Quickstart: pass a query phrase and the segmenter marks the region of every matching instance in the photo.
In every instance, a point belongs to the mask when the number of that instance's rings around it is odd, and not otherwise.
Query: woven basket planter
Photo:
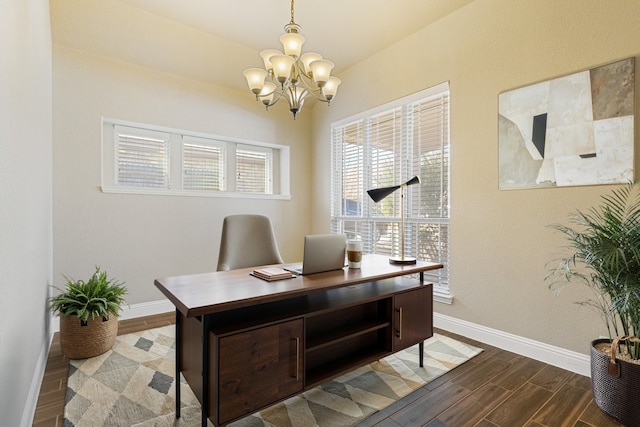
[[[598,344],[611,342],[607,339],[601,339],[591,342],[591,380],[594,399],[598,407],[604,412],[627,426],[640,426],[640,364],[631,363],[617,358],[614,366],[610,368],[611,355],[603,353],[594,347]]]
[[[89,318],[86,322],[82,322],[77,316],[73,315],[68,316],[60,315],[60,342],[63,353],[70,359],[83,359],[97,356],[104,353],[112,347],[116,339],[118,328],[118,319],[115,315],[105,319],[96,317],[95,319]]]

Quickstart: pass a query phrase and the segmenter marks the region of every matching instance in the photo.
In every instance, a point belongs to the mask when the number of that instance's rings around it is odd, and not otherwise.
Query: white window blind
[[[341,151],[337,155],[333,155],[337,162],[341,162],[336,170],[340,175],[340,181],[344,184],[340,187],[343,193],[338,201],[341,215],[354,215],[358,216],[362,215],[363,181],[362,171],[364,158],[363,153],[363,124],[361,120],[351,125],[333,131],[340,134],[333,137],[338,138],[345,142],[343,144],[333,147]]]
[[[226,188],[224,186],[225,166],[225,147],[224,143],[216,143],[216,141],[185,136],[183,139],[183,157],[182,161],[183,165],[183,190],[210,191],[222,191]]]
[[[449,148],[449,95],[448,91],[410,106],[412,131],[410,133],[412,142],[411,167],[421,178],[421,184],[414,189],[409,214],[415,221],[410,238],[414,242],[415,252],[419,259],[444,263],[445,268],[428,273],[438,285],[448,287],[449,267],[449,169],[450,165]]]
[[[117,185],[153,188],[169,188],[169,135],[165,133],[153,132],[143,129],[129,128],[117,126],[115,132],[117,156],[116,154],[117,180]]]
[[[102,118],[102,191],[112,193],[194,196],[201,197],[213,197],[279,199],[290,200],[290,150],[287,146],[270,143],[250,141],[158,126]]]
[[[429,273],[437,291],[448,295],[449,244],[449,92],[447,83],[436,90],[428,90],[421,99],[422,93],[360,115],[350,121],[343,121],[332,126],[332,232],[345,233],[350,237],[358,237],[363,240],[365,252],[391,256],[400,254],[401,190],[374,204],[365,190],[401,184],[417,174],[421,179],[421,184],[405,188],[405,253],[421,260],[443,263],[446,267]]]
[[[236,191],[243,193],[253,193],[272,194],[272,180],[271,182],[273,157],[272,151],[268,149],[261,149],[253,148],[243,145],[238,145],[236,152]]]

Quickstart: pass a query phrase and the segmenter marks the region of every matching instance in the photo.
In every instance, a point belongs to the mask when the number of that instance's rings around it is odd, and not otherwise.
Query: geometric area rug
[[[181,376],[181,417],[175,420],[175,325],[161,327],[119,336],[113,347],[102,355],[89,359],[71,360],[65,404],[64,427],[177,427],[196,427],[201,425],[200,404],[185,381]],[[417,345],[352,371],[328,382],[233,423],[229,427],[339,427],[352,426],[480,353],[480,349],[435,333],[424,345],[424,367],[419,367]]]

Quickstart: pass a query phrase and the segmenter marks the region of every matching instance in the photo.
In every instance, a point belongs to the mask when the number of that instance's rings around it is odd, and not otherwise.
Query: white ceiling
[[[290,0],[53,0],[51,4],[53,38],[56,43],[194,78],[229,87],[240,88],[245,84],[241,72],[246,68],[263,65],[258,52],[267,48],[280,48],[279,37],[290,18]],[[298,0],[295,4],[295,19],[306,39],[303,52],[316,51],[336,64],[335,74],[389,46],[462,7],[473,0]]]

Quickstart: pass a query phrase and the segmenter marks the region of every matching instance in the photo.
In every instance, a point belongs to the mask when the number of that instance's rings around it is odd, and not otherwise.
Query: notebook
[[[298,264],[285,267],[288,270],[294,273],[303,275],[328,271],[342,269],[345,265],[346,235],[342,234],[322,234],[318,235],[305,235],[303,259],[302,265]]]

